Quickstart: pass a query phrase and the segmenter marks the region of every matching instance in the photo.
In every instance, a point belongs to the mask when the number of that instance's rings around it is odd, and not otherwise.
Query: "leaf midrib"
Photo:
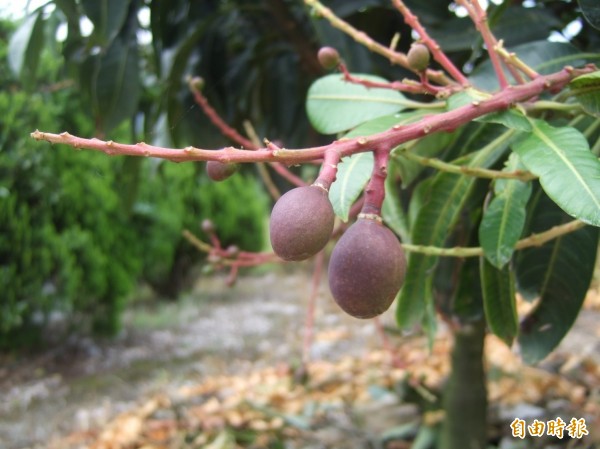
[[[584,180],[568,158],[566,158],[559,147],[554,144],[543,132],[533,122],[532,124],[533,130],[535,135],[547,145],[563,162],[571,172],[572,172],[576,179],[587,193],[599,210],[600,208],[600,203],[593,193],[591,189]]]

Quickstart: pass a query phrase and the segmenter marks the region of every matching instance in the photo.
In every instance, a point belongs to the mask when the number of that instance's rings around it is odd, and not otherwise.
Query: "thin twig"
[[[503,69],[501,61],[496,51],[497,41],[490,29],[486,13],[477,0],[473,1],[469,0],[457,0],[457,3],[463,6],[469,14],[477,29],[480,33],[483,39],[493,67],[501,89],[505,89],[509,84]]]
[[[441,171],[450,173],[488,179],[515,179],[523,181],[529,181],[537,178],[537,176],[528,171],[518,170],[510,172],[474,167],[459,165],[448,163],[436,158],[428,158],[412,153],[406,149],[399,149],[391,155],[396,159],[403,157],[425,166],[431,167]]]
[[[353,75],[349,72],[347,67],[344,63],[340,63],[338,67],[344,76],[344,80],[355,84],[359,84],[369,88],[376,88],[389,89],[402,92],[417,94],[430,94],[435,96],[443,92],[447,92],[449,88],[445,87],[434,86],[429,83],[418,83],[412,80],[385,82],[378,82],[366,79]],[[436,105],[436,103],[420,103],[420,108],[427,107],[434,107],[429,105]],[[428,79],[424,76],[425,80]]]
[[[517,57],[516,53],[512,52],[508,52],[503,46],[501,40],[495,47],[496,52],[500,55],[508,66],[512,66],[519,70],[531,79],[534,79],[540,76],[536,71],[519,58]]]
[[[392,64],[396,64],[406,68],[416,73],[409,65],[405,54],[400,52],[395,51],[391,48],[380,44],[371,38],[365,33],[355,28],[334,14],[332,10],[326,7],[317,0],[304,0],[305,4],[313,8],[315,12],[329,21],[332,26],[340,30],[371,51],[381,55],[388,59]],[[441,85],[448,85],[454,83],[442,72],[428,69],[427,74],[428,78]]]
[[[285,261],[272,252],[251,252],[241,251],[232,257],[227,251],[219,246],[214,246],[201,240],[188,230],[184,229],[181,234],[188,242],[200,251],[215,256],[219,259],[219,264],[225,266],[230,266],[245,267],[256,266],[268,263],[284,263]]]
[[[418,33],[421,41],[427,46],[435,60],[462,86],[466,86],[471,85],[469,81],[457,67],[452,62],[441,49],[437,42],[429,35],[421,24],[417,16],[414,15],[402,0],[391,0],[394,5],[404,17],[405,21],[412,29]]]
[[[566,234],[573,232],[585,226],[585,223],[578,220],[574,220],[562,225],[558,225],[553,227],[548,230],[538,234],[533,234],[526,238],[520,240],[515,244],[515,249],[518,250],[536,246],[540,246],[547,242]],[[480,247],[464,247],[444,248],[432,246],[416,245],[403,243],[402,246],[406,251],[419,253],[432,256],[461,257],[474,257],[483,256],[485,251]]]
[[[314,321],[316,309],[316,303],[318,295],[319,287],[323,271],[325,251],[321,250],[316,256],[311,285],[311,290],[308,302],[305,321],[302,354],[303,363],[306,364],[310,362],[310,352],[314,335]]]

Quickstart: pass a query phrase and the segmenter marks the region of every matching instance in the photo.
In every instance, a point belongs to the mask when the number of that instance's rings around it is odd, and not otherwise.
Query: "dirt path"
[[[100,344],[87,339],[72,341],[42,356],[0,367],[0,447],[4,449],[41,448],[50,436],[74,430],[85,430],[105,423],[110,417],[133,406],[139,398],[159,392],[170,392],[189,382],[211,375],[237,373],[283,363],[300,362],[302,346],[302,330],[305,317],[305,306],[310,290],[310,274],[302,272],[290,273],[272,273],[258,277],[241,279],[233,289],[226,289],[223,279],[202,279],[192,293],[177,304],[160,306],[154,311],[137,311],[128,315],[126,330],[115,342]],[[378,344],[372,323],[348,319],[330,302],[323,283],[318,304],[315,342],[312,348],[312,357],[332,359],[345,355],[363,352],[369,347]]]
[[[233,289],[226,289],[223,279],[201,279],[193,292],[176,304],[159,305],[155,310],[138,309],[127,314],[126,331],[115,341],[108,343],[95,343],[87,339],[72,341],[40,357],[13,363],[0,367],[0,449],[44,448],[52,436],[101,427],[114,416],[139,404],[140,398],[149,397],[158,393],[173,394],[183,386],[192,385],[209,376],[242,373],[280,364],[299,363],[301,355],[305,308],[310,289],[310,272],[286,272],[282,267],[275,273],[241,279]],[[345,317],[332,302],[324,280],[318,300],[315,338],[311,353],[313,358],[331,361],[350,355],[364,355],[381,344],[372,321],[361,321]],[[599,357],[598,312],[586,310],[581,316],[577,326],[563,343],[554,360],[564,363],[565,357],[575,355]],[[383,316],[383,321],[393,325],[393,311]]]

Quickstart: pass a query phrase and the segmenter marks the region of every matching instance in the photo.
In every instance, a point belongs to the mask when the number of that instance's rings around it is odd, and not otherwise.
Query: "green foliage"
[[[122,121],[131,115],[136,86],[128,78],[136,76],[131,61],[115,50],[120,43],[121,36],[112,37],[109,52],[96,55],[96,66],[92,67],[94,99],[84,96],[70,83],[61,83],[64,66],[51,47],[40,47],[36,67],[23,63],[29,73],[19,73],[22,82],[38,81],[41,85],[35,92],[26,92],[16,78],[10,76],[8,55],[13,59],[19,50],[23,59],[29,58],[31,42],[19,38],[28,22],[18,28],[10,47],[0,44],[0,85],[0,113],[3,117],[0,129],[0,283],[3,293],[0,303],[0,348],[35,345],[49,326],[60,327],[55,337],[72,330],[111,335],[119,330],[122,312],[128,297],[139,279],[147,281],[160,291],[174,297],[179,293],[193,265],[202,260],[201,254],[180,236],[184,227],[196,231],[201,218],[211,217],[225,246],[234,243],[247,250],[262,250],[267,201],[257,182],[249,176],[240,174],[223,183],[212,183],[205,177],[203,165],[157,164],[154,160],[112,159],[100,154],[77,152],[62,146],[32,151],[29,134],[33,129],[67,130],[85,135],[94,135],[96,127],[112,130],[110,137],[124,141],[129,138],[128,124]],[[95,124],[86,114],[89,104],[97,104]],[[0,34],[7,36],[11,26],[2,24]],[[112,69],[107,65],[111,60],[117,64]],[[238,200],[243,201],[246,207],[239,207]]]
[[[499,337],[510,347],[518,331],[518,318],[516,308],[515,284],[513,272],[508,265],[501,268],[494,267],[486,258],[480,258],[480,269],[481,283],[485,313],[490,331]]]
[[[346,82],[339,74],[332,74],[319,79],[309,89],[307,99],[307,113],[312,125],[320,132],[326,134],[332,134],[348,130],[371,119],[394,113],[404,109],[408,101],[401,93],[390,89],[370,88],[360,85]],[[385,83],[388,81],[376,76],[356,74],[360,78],[373,82]]]
[[[93,329],[97,332],[110,334],[118,331],[120,311],[138,273],[138,264],[127,244],[133,244],[133,233],[125,226],[118,195],[113,188],[115,162],[99,155],[82,153],[74,154],[69,148],[58,148],[45,152],[31,153],[27,132],[35,126],[55,127],[57,120],[82,106],[72,94],[61,92],[49,94],[17,92],[0,92],[0,111],[6,119],[0,150],[0,184],[3,194],[0,200],[0,266],[3,294],[0,317],[0,346],[15,346],[32,342],[18,340],[33,326],[42,327],[53,313],[78,318],[77,325],[80,329]]]
[[[600,71],[595,72],[587,75],[583,75],[573,80],[570,84],[571,90],[581,105],[586,111],[589,114],[600,118]]]
[[[589,226],[572,233],[562,236],[539,247],[528,248],[518,253],[516,265],[517,288],[528,298],[539,298],[535,308],[522,320],[518,337],[523,357],[528,363],[534,363],[543,359],[561,340],[573,324],[581,307],[592,278],[598,246],[599,228]],[[527,227],[527,234],[534,233],[564,223],[570,219],[567,215],[554,204],[539,188],[531,202]]]
[[[533,173],[540,177],[540,182],[545,191],[564,211],[586,223],[600,227],[600,167],[600,162],[596,156],[591,153],[589,145],[585,137],[577,129],[570,127],[554,128],[545,121],[532,121],[532,133],[523,140],[514,145],[513,149],[520,157],[526,167]]]
[[[589,23],[597,29],[600,29],[600,6],[596,1],[592,0],[577,0],[580,6],[585,17]]]
[[[181,238],[182,229],[188,229],[200,235],[207,241],[208,237],[197,232],[203,219],[211,219],[223,247],[233,244],[246,251],[258,251],[264,248],[265,217],[268,211],[268,202],[264,191],[253,177],[239,173],[222,182],[214,182],[205,175],[204,164],[179,165],[166,162],[147,161],[143,168],[139,195],[133,211],[133,221],[139,237],[140,253],[143,263],[143,277],[161,293],[173,297],[178,293],[186,274],[194,264],[202,260],[203,255]]]
[[[422,245],[442,246],[448,238],[468,203],[469,197],[475,186],[475,178],[449,173],[440,173],[435,176],[426,198],[418,213],[411,232],[411,243]],[[423,318],[427,303],[432,301],[434,285],[431,272],[436,265],[437,257],[418,253],[413,253],[409,255],[406,281],[398,297],[397,319],[400,326],[406,328],[413,326]],[[471,167],[491,167],[502,155],[509,145],[508,132],[501,135],[481,150],[469,154],[455,162]]]
[[[421,324],[431,339],[435,330],[435,310],[458,322],[477,322],[484,314],[489,329],[510,345],[517,338],[527,362],[538,362],[557,345],[573,323],[588,287],[598,245],[598,229],[587,227],[549,242],[538,248],[516,249],[518,240],[568,221],[568,215],[595,226],[600,226],[598,219],[600,186],[597,135],[597,72],[572,81],[569,92],[550,98],[550,94],[542,95],[539,109],[518,105],[481,117],[449,134],[436,134],[412,141],[394,150],[389,167],[383,215],[385,222],[407,243],[420,246],[418,251],[410,252],[406,280],[398,298],[397,316],[399,325],[406,328]],[[593,53],[597,35],[584,23],[580,34],[566,42],[548,42],[548,34],[578,17],[576,10],[562,16],[540,6],[524,8],[506,2],[488,9],[489,22],[493,30],[520,59],[540,73],[556,72],[566,65],[578,66],[599,60],[600,56]],[[440,5],[440,11],[420,14],[420,19],[458,66],[474,66],[469,78],[476,87],[451,95],[446,102],[447,111],[488,99],[499,87],[494,68],[486,55],[481,37],[470,23],[470,19],[449,16]],[[333,74],[314,83],[307,100],[307,108],[314,127],[321,132],[338,132],[351,126],[350,136],[370,135],[362,128],[385,118],[372,118],[385,112],[369,114],[372,104],[344,113],[347,106],[343,101],[344,83]],[[343,169],[343,165],[366,157],[359,153],[340,165],[340,178],[331,187],[332,199],[350,198],[336,213],[345,218],[352,203],[360,194],[368,179],[362,170]],[[539,177],[539,182],[510,179],[478,179],[475,175],[433,170],[424,166],[433,157],[467,168],[485,168],[513,173],[528,170]],[[515,304],[516,289],[539,298],[537,306],[519,328]],[[466,247],[463,253],[483,254],[478,263],[443,258],[432,250],[453,253],[453,246]],[[596,8],[582,1],[581,6],[589,21]],[[409,152],[420,156],[421,164],[414,158],[403,157]],[[535,199],[530,199],[532,186],[538,187]],[[406,108],[424,112],[416,103]],[[391,122],[374,131],[382,131],[393,126]],[[418,11],[419,5],[410,3],[410,7]],[[506,76],[513,83],[512,74],[506,71]],[[365,118],[353,120],[364,112]]]
[[[531,193],[531,183],[510,179],[496,179],[494,183],[494,196],[485,210],[479,228],[479,239],[486,258],[492,265],[500,269],[510,261],[516,244],[522,234],[526,215],[526,205]],[[517,153],[512,153],[508,160],[504,171],[513,172],[520,168],[520,163]]]

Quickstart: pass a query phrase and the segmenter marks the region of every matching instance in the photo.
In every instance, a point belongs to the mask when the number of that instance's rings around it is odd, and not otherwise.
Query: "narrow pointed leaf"
[[[121,39],[115,39],[105,53],[91,56],[82,67],[81,79],[84,80],[84,87],[90,98],[94,113],[105,131],[109,131],[123,120],[132,116],[136,109],[140,93],[140,86],[138,60],[137,45],[134,41],[128,43]]]
[[[435,176],[432,184],[428,192],[428,198],[420,209],[412,229],[412,244],[422,245],[443,246],[446,239],[451,232],[463,208],[476,181],[476,178],[447,173],[440,173]],[[397,322],[401,328],[410,328],[423,318],[427,305],[432,300],[433,282],[433,272],[438,258],[414,252],[409,255],[406,280],[399,294],[396,314]],[[462,162],[471,167],[489,167],[500,157],[509,144],[505,139],[495,145],[491,144],[471,155]]]
[[[105,45],[110,44],[111,41],[116,38],[126,19],[130,1],[128,0],[82,0],[81,5],[86,15],[94,25],[93,35],[98,39],[100,44]]]
[[[575,78],[570,84],[571,90],[587,113],[600,118],[600,70],[592,73]]]
[[[535,307],[521,322],[518,340],[520,345],[523,359],[528,363],[535,363],[546,357],[560,342],[574,323],[581,308],[592,278],[598,246],[599,228],[589,226],[562,236],[539,247],[528,248],[520,251],[516,261],[517,286],[526,296],[539,295],[539,300]],[[546,197],[541,190],[537,195],[531,212],[532,216],[527,233],[541,232],[555,226],[566,222],[571,219]]]
[[[319,79],[312,84],[309,90],[306,104],[308,117],[311,123],[316,130],[324,134],[332,134],[348,130],[362,123],[372,119],[400,111],[411,103],[400,93],[391,89],[369,88],[344,81],[340,74],[332,74]],[[384,78],[370,75],[356,75],[364,79],[379,82],[387,82]]]
[[[11,37],[8,48],[8,59],[9,65],[14,74],[26,83],[32,82],[37,70],[40,52],[44,43],[44,22],[42,12],[28,16]]]
[[[531,183],[517,180],[499,179],[494,182],[494,197],[484,212],[479,229],[479,239],[486,258],[494,267],[501,268],[511,259],[515,245],[521,236],[526,218],[526,205],[531,193]],[[509,159],[505,171],[514,171],[520,168],[520,163],[517,155],[513,153]]]
[[[532,120],[532,133],[525,139],[515,144],[513,148],[520,157],[525,166],[533,173],[540,177],[540,183],[546,192],[564,211],[586,223],[600,227],[600,161],[591,152],[584,136],[577,129],[569,127],[555,128],[540,120]]]
[[[385,182],[386,194],[382,208],[382,217],[387,226],[391,229],[406,243],[409,239],[409,229],[407,213],[404,210],[400,201],[393,173],[395,168],[393,163],[388,166],[388,175]]]
[[[518,318],[516,310],[516,299],[513,272],[508,266],[499,269],[491,264],[484,258],[480,258],[480,274],[484,308],[487,324],[492,333],[499,337],[510,347],[518,331]]]
[[[595,28],[600,30],[600,3],[596,0],[578,0],[579,4],[584,16],[589,23]]]

